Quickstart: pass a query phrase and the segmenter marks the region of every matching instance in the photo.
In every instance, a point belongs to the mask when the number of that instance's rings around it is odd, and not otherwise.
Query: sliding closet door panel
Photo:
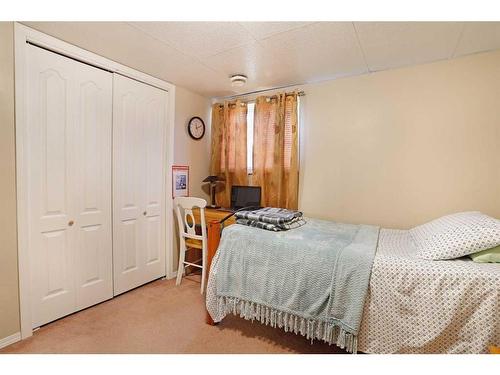
[[[119,75],[114,75],[113,131],[114,145],[113,155],[114,175],[113,200],[114,204],[114,263],[114,294],[118,294],[165,275],[165,189],[164,184],[165,174],[165,146],[164,146],[167,93],[159,89]]]
[[[72,228],[68,226],[73,208],[71,185],[73,169],[71,163],[73,155],[72,140],[74,136],[71,125],[72,115],[71,107],[74,102],[72,83],[73,65],[62,57],[36,47],[28,46],[28,93],[27,97],[29,133],[29,158],[28,163],[30,167],[28,180],[30,216],[29,240],[31,251],[32,296],[34,327],[68,314],[74,310],[75,300],[75,288],[73,280],[74,268],[74,238]]]
[[[112,234],[111,211],[112,207],[111,192],[112,185],[111,176],[112,146],[112,74],[89,66],[78,66],[78,74],[76,78],[76,97],[77,101],[75,123],[78,142],[75,143],[75,150],[78,156],[75,161],[76,187],[76,211],[75,228],[77,237],[76,260],[78,265],[76,274],[77,280],[76,288],[77,309],[81,309],[113,297],[112,260]]]
[[[114,96],[113,115],[114,129],[113,134],[114,186],[113,190],[114,212],[114,262],[114,295],[118,294],[140,284],[140,249],[143,242],[140,221],[142,213],[141,204],[143,197],[143,157],[144,151],[142,141],[142,135],[143,129],[138,125],[140,121],[139,117],[140,98],[137,92],[128,88],[126,82],[115,78],[114,85]]]
[[[164,218],[162,214],[164,210],[164,174],[165,164],[164,151],[165,147],[163,141],[165,138],[165,119],[166,93],[158,89],[153,89],[151,93],[151,97],[146,106],[144,130],[146,150],[146,174],[145,178],[146,186],[145,197],[146,207],[145,224],[146,244],[147,248],[146,261],[147,273],[153,278],[156,274],[165,274],[165,244],[163,240],[165,227]]]
[[[36,327],[112,296],[111,195],[111,74],[34,46],[28,46],[27,85],[28,158],[29,226],[29,242],[31,258],[33,326]]]

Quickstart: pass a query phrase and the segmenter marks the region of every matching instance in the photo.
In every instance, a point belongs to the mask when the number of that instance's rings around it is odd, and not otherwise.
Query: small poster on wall
[[[185,197],[189,196],[189,166],[181,166],[174,165],[172,168],[172,198],[179,197]]]

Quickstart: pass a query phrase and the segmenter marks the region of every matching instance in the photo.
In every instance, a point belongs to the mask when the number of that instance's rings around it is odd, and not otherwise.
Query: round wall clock
[[[191,137],[196,140],[200,139],[204,136],[205,132],[205,125],[203,121],[200,117],[195,117],[191,118],[188,124],[188,132]]]

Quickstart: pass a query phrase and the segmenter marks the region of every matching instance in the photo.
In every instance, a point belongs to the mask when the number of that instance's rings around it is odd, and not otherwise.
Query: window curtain
[[[253,185],[262,186],[262,205],[292,209],[298,209],[298,181],[299,177],[298,168],[298,129],[297,106],[298,102],[297,93],[281,94],[272,97],[258,97],[256,101],[254,120],[253,174],[252,179]]]
[[[231,207],[231,186],[236,185],[248,185],[247,166],[247,104],[238,100],[234,102],[217,103],[212,106],[212,125],[211,145],[212,149],[210,171],[212,175],[218,175],[225,178],[225,184],[224,189],[219,189],[216,193],[216,200],[217,204],[223,207]]]
[[[297,92],[269,97],[263,96],[256,99],[254,118],[253,162],[253,175],[247,175],[247,105],[239,100],[235,102],[215,103],[212,108],[212,132],[211,147],[212,151],[210,169],[212,175],[222,176],[226,179],[224,188],[216,192],[217,203],[223,207],[230,207],[231,185],[244,185],[261,186],[262,190],[261,205],[293,209],[298,209],[298,126],[297,109],[298,101]]]

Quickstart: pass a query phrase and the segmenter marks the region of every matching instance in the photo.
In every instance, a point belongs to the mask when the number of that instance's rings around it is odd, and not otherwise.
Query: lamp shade
[[[223,177],[214,175],[212,175],[207,177],[202,181],[205,182],[209,182],[211,183],[219,181],[225,181],[225,179]]]
[[[211,205],[207,207],[214,208],[218,208],[220,207],[216,205],[216,194],[215,189],[216,191],[217,182],[220,182],[225,181],[224,177],[220,176],[212,175],[207,177],[202,181],[210,183],[211,197]]]

